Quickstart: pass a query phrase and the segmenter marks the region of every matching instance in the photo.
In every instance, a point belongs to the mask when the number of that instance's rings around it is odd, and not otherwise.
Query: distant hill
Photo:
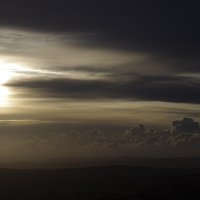
[[[0,186],[1,190],[0,195],[0,200],[12,200],[16,199],[25,200],[29,199],[34,200],[62,200],[64,199],[75,200],[142,200],[146,199],[151,200],[167,200],[171,199],[188,200],[199,199],[200,193],[200,169],[170,169],[164,168],[144,167],[122,166],[105,166],[103,167],[96,167],[78,168],[49,170],[45,169],[0,169]]]
[[[40,168],[49,169],[73,168],[87,167],[98,166],[112,166],[116,165],[127,166],[147,166],[151,167],[168,168],[200,168],[200,157],[176,158],[147,158],[129,157],[109,158],[101,157],[79,158],[75,157],[77,158],[56,158],[39,161],[22,161],[14,162],[0,163],[0,168],[22,169],[36,169]]]

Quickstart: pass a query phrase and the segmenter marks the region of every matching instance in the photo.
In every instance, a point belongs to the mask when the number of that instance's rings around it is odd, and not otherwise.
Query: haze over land
[[[11,161],[25,159],[41,159],[54,157],[87,156],[145,156],[155,157],[200,156],[199,146],[200,96],[200,52],[199,1],[194,0],[190,1],[180,0],[170,1],[164,0],[104,1],[82,1],[78,0],[68,1],[42,0],[16,1],[9,0],[0,2],[0,160],[5,161]]]

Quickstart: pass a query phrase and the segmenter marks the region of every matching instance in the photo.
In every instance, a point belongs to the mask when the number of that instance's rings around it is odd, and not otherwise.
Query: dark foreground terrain
[[[51,199],[59,200],[63,199],[72,200],[120,200],[155,199],[153,200],[160,199],[200,199],[200,169],[170,169],[164,168],[144,167],[122,166],[105,166],[103,167],[95,167],[66,169],[53,169],[49,170],[41,169],[0,169],[0,200],[19,200],[53,200]]]

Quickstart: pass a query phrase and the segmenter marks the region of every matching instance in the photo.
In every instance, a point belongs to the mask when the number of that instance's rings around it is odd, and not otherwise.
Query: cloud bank
[[[10,157],[29,159],[60,156],[58,157],[69,156],[120,156],[118,155],[127,156],[142,156],[146,157],[151,156],[157,156],[161,157],[166,156],[170,157],[183,156],[196,156],[200,154],[199,146],[200,144],[200,130],[199,123],[194,121],[192,118],[183,118],[185,119],[173,121],[171,129],[160,131],[140,125],[128,129],[119,133],[105,134],[98,128],[86,131],[81,131],[73,130],[65,132],[33,133],[14,134],[0,134],[1,154],[2,159],[5,155],[9,158]]]

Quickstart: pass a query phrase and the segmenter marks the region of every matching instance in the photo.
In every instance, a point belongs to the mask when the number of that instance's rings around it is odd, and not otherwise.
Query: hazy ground
[[[102,166],[100,167],[92,167],[60,169],[0,169],[0,200],[14,200],[18,199],[41,200],[63,199],[76,200],[109,200],[148,199],[199,199],[200,193],[200,169],[196,168],[191,169],[167,168],[124,166]]]

